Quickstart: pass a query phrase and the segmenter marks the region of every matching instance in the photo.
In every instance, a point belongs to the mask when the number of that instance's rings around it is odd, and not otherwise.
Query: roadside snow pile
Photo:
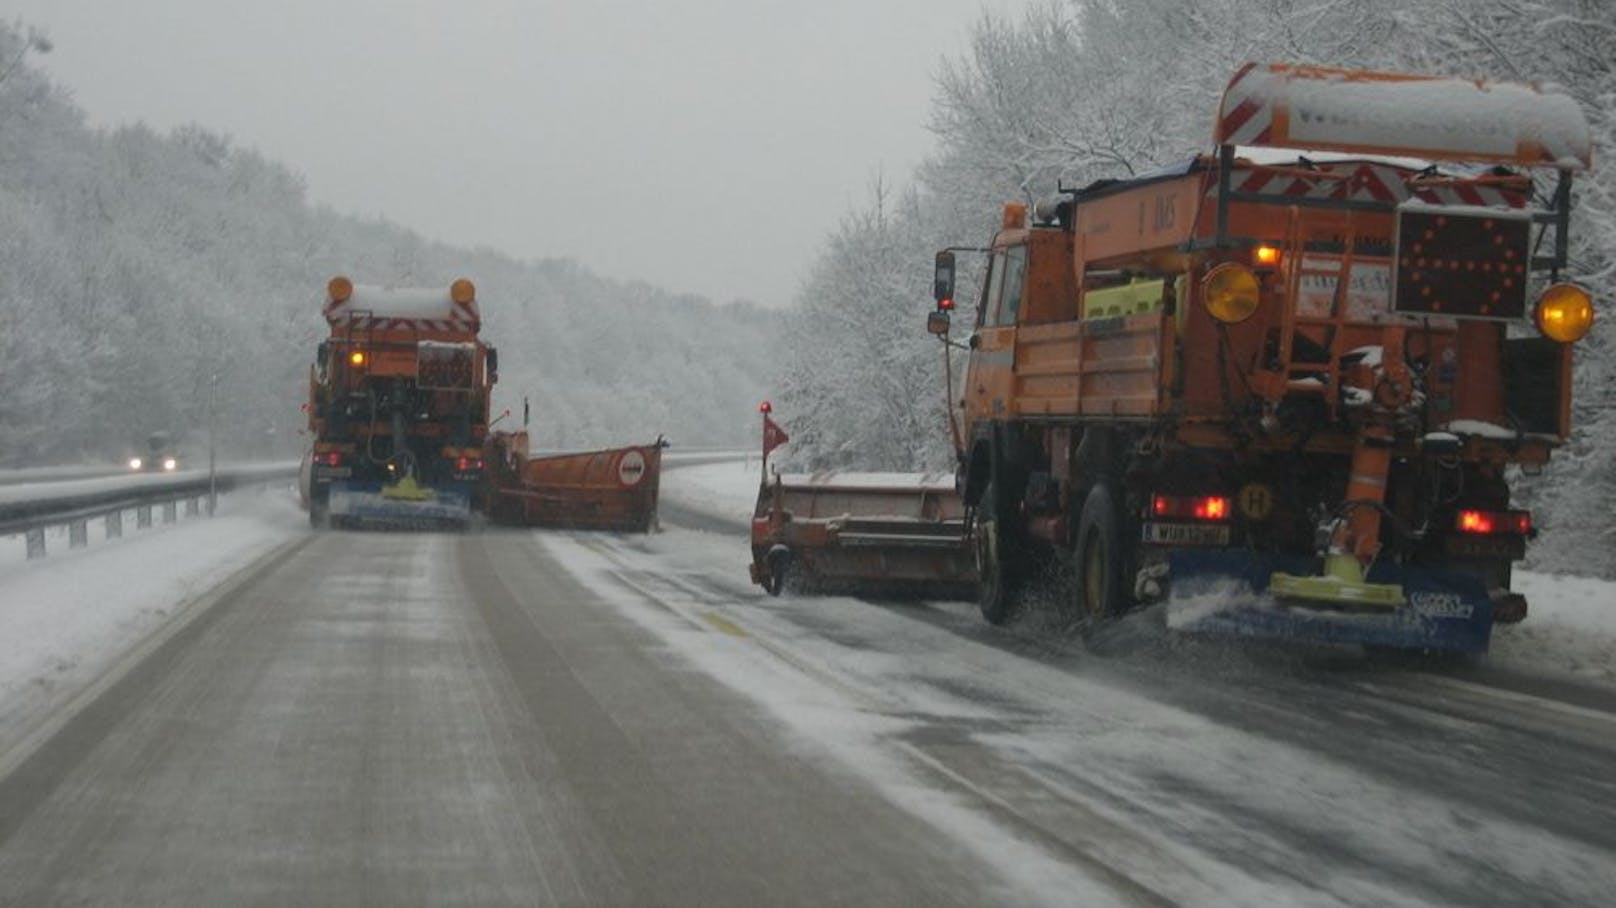
[[[1591,578],[1518,571],[1514,573],[1513,588],[1527,597],[1530,611],[1525,621],[1517,625],[1502,625],[1495,628],[1489,660],[1523,672],[1541,671],[1560,672],[1605,682],[1616,682],[1616,582]]]
[[[21,537],[0,537],[0,755],[39,717],[62,704],[112,666],[126,651],[172,616],[175,610],[307,526],[291,495],[279,492],[260,496],[245,494],[221,497],[218,516],[212,519],[193,518],[171,525],[132,530],[121,540],[103,541],[92,531],[90,548],[69,551],[65,538],[48,543],[49,557],[31,562],[24,560]]]
[[[660,489],[660,495],[682,508],[722,519],[741,521],[743,525],[751,519],[756,504],[760,478],[760,469],[756,454],[743,459],[691,466],[665,467]]]

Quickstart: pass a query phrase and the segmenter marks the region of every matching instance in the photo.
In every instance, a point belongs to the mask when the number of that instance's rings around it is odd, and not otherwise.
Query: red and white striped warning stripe
[[[1225,90],[1220,107],[1215,141],[1219,144],[1242,145],[1263,145],[1271,141],[1274,115],[1274,84],[1278,79],[1270,67],[1246,62],[1231,80]]]
[[[329,323],[352,322],[357,326],[371,330],[398,330],[435,331],[461,333],[476,333],[480,327],[480,316],[474,301],[470,303],[449,302],[447,318],[431,318],[376,315],[363,310],[353,310],[349,305],[349,300],[338,303],[328,303],[325,313]]]
[[[1406,182],[1403,173],[1393,166],[1366,162],[1343,162],[1318,166],[1318,176],[1255,166],[1233,185],[1235,192],[1289,198],[1301,198],[1336,201],[1371,201],[1395,205],[1414,197],[1431,204],[1495,206],[1524,208],[1528,199],[1522,193],[1507,193],[1494,186],[1484,184],[1457,182],[1411,188]],[[1208,198],[1216,198],[1216,188],[1214,184],[1207,191]],[[1343,179],[1341,173],[1351,173]]]

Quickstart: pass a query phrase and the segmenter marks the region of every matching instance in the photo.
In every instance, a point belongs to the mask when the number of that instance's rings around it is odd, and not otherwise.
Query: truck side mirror
[[[950,329],[950,315],[948,311],[939,310],[931,312],[927,319],[927,329],[930,334],[941,336],[947,334]]]
[[[497,349],[490,347],[486,349],[486,363],[487,383],[491,385],[497,383],[499,367],[499,362]]]
[[[954,296],[955,284],[955,258],[953,252],[945,250],[936,254],[934,277],[934,298],[940,309],[952,308],[944,305],[945,300],[951,302]]]

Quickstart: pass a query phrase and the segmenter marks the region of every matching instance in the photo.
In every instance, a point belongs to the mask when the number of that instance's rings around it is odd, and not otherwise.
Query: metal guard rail
[[[152,508],[162,506],[164,524],[177,521],[179,502],[185,501],[187,517],[201,513],[201,503],[212,489],[222,493],[256,483],[295,478],[299,469],[296,463],[220,468],[212,480],[205,474],[153,481],[153,476],[127,477],[130,482],[120,483],[110,477],[106,488],[41,496],[12,502],[0,502],[0,537],[24,535],[29,560],[45,556],[45,529],[58,526],[68,526],[70,548],[84,547],[88,540],[88,521],[105,518],[107,539],[122,536],[124,511],[136,510],[136,528],[152,526]]]

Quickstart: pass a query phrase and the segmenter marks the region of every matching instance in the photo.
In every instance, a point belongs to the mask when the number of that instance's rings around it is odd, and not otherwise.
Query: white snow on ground
[[[1605,682],[1616,682],[1616,582],[1592,578],[1516,571],[1513,580],[1514,589],[1528,597],[1529,616],[1521,624],[1496,626],[1488,659],[1525,673],[1545,669],[1569,673],[1580,677]]]
[[[760,458],[755,453],[743,458],[715,463],[664,469],[660,487],[660,496],[687,509],[719,518],[738,521],[743,528],[753,515],[761,479]]]
[[[207,480],[207,469],[187,469],[170,472],[137,473],[126,471],[86,478],[55,478],[43,481],[22,481],[8,484],[0,483],[0,505],[11,504],[71,496],[111,493],[126,490],[133,492],[174,483]],[[289,474],[296,470],[296,461],[222,464],[217,467],[220,475],[244,476],[278,472]],[[19,471],[6,475],[24,475]]]
[[[125,464],[101,464],[97,465],[46,466],[0,470],[0,485],[14,485],[20,483],[34,483],[59,480],[90,478],[115,474],[125,474],[129,472]]]
[[[306,520],[288,487],[278,486],[260,494],[248,489],[221,497],[217,516],[184,518],[173,524],[137,529],[131,513],[125,516],[124,537],[106,541],[98,520],[92,523],[88,548],[70,551],[64,532],[53,531],[47,540],[48,557],[27,562],[22,536],[0,537],[0,753],[38,718],[68,700],[118,660],[125,651],[171,616],[179,607],[306,527]]]
[[[68,479],[40,482],[31,482],[0,486],[0,504],[5,504],[61,497],[115,492],[121,490],[135,491],[176,482],[202,480],[207,478],[207,471],[185,470],[184,471],[153,473],[130,473],[92,478]]]
[[[1529,616],[1521,624],[1496,626],[1488,660],[1524,673],[1563,675],[1616,683],[1616,581],[1516,571],[1514,587],[1529,598]],[[741,532],[754,511],[760,470],[755,454],[750,459],[665,470],[660,495],[689,509],[717,517],[742,521]],[[743,549],[737,557],[746,557]]]

